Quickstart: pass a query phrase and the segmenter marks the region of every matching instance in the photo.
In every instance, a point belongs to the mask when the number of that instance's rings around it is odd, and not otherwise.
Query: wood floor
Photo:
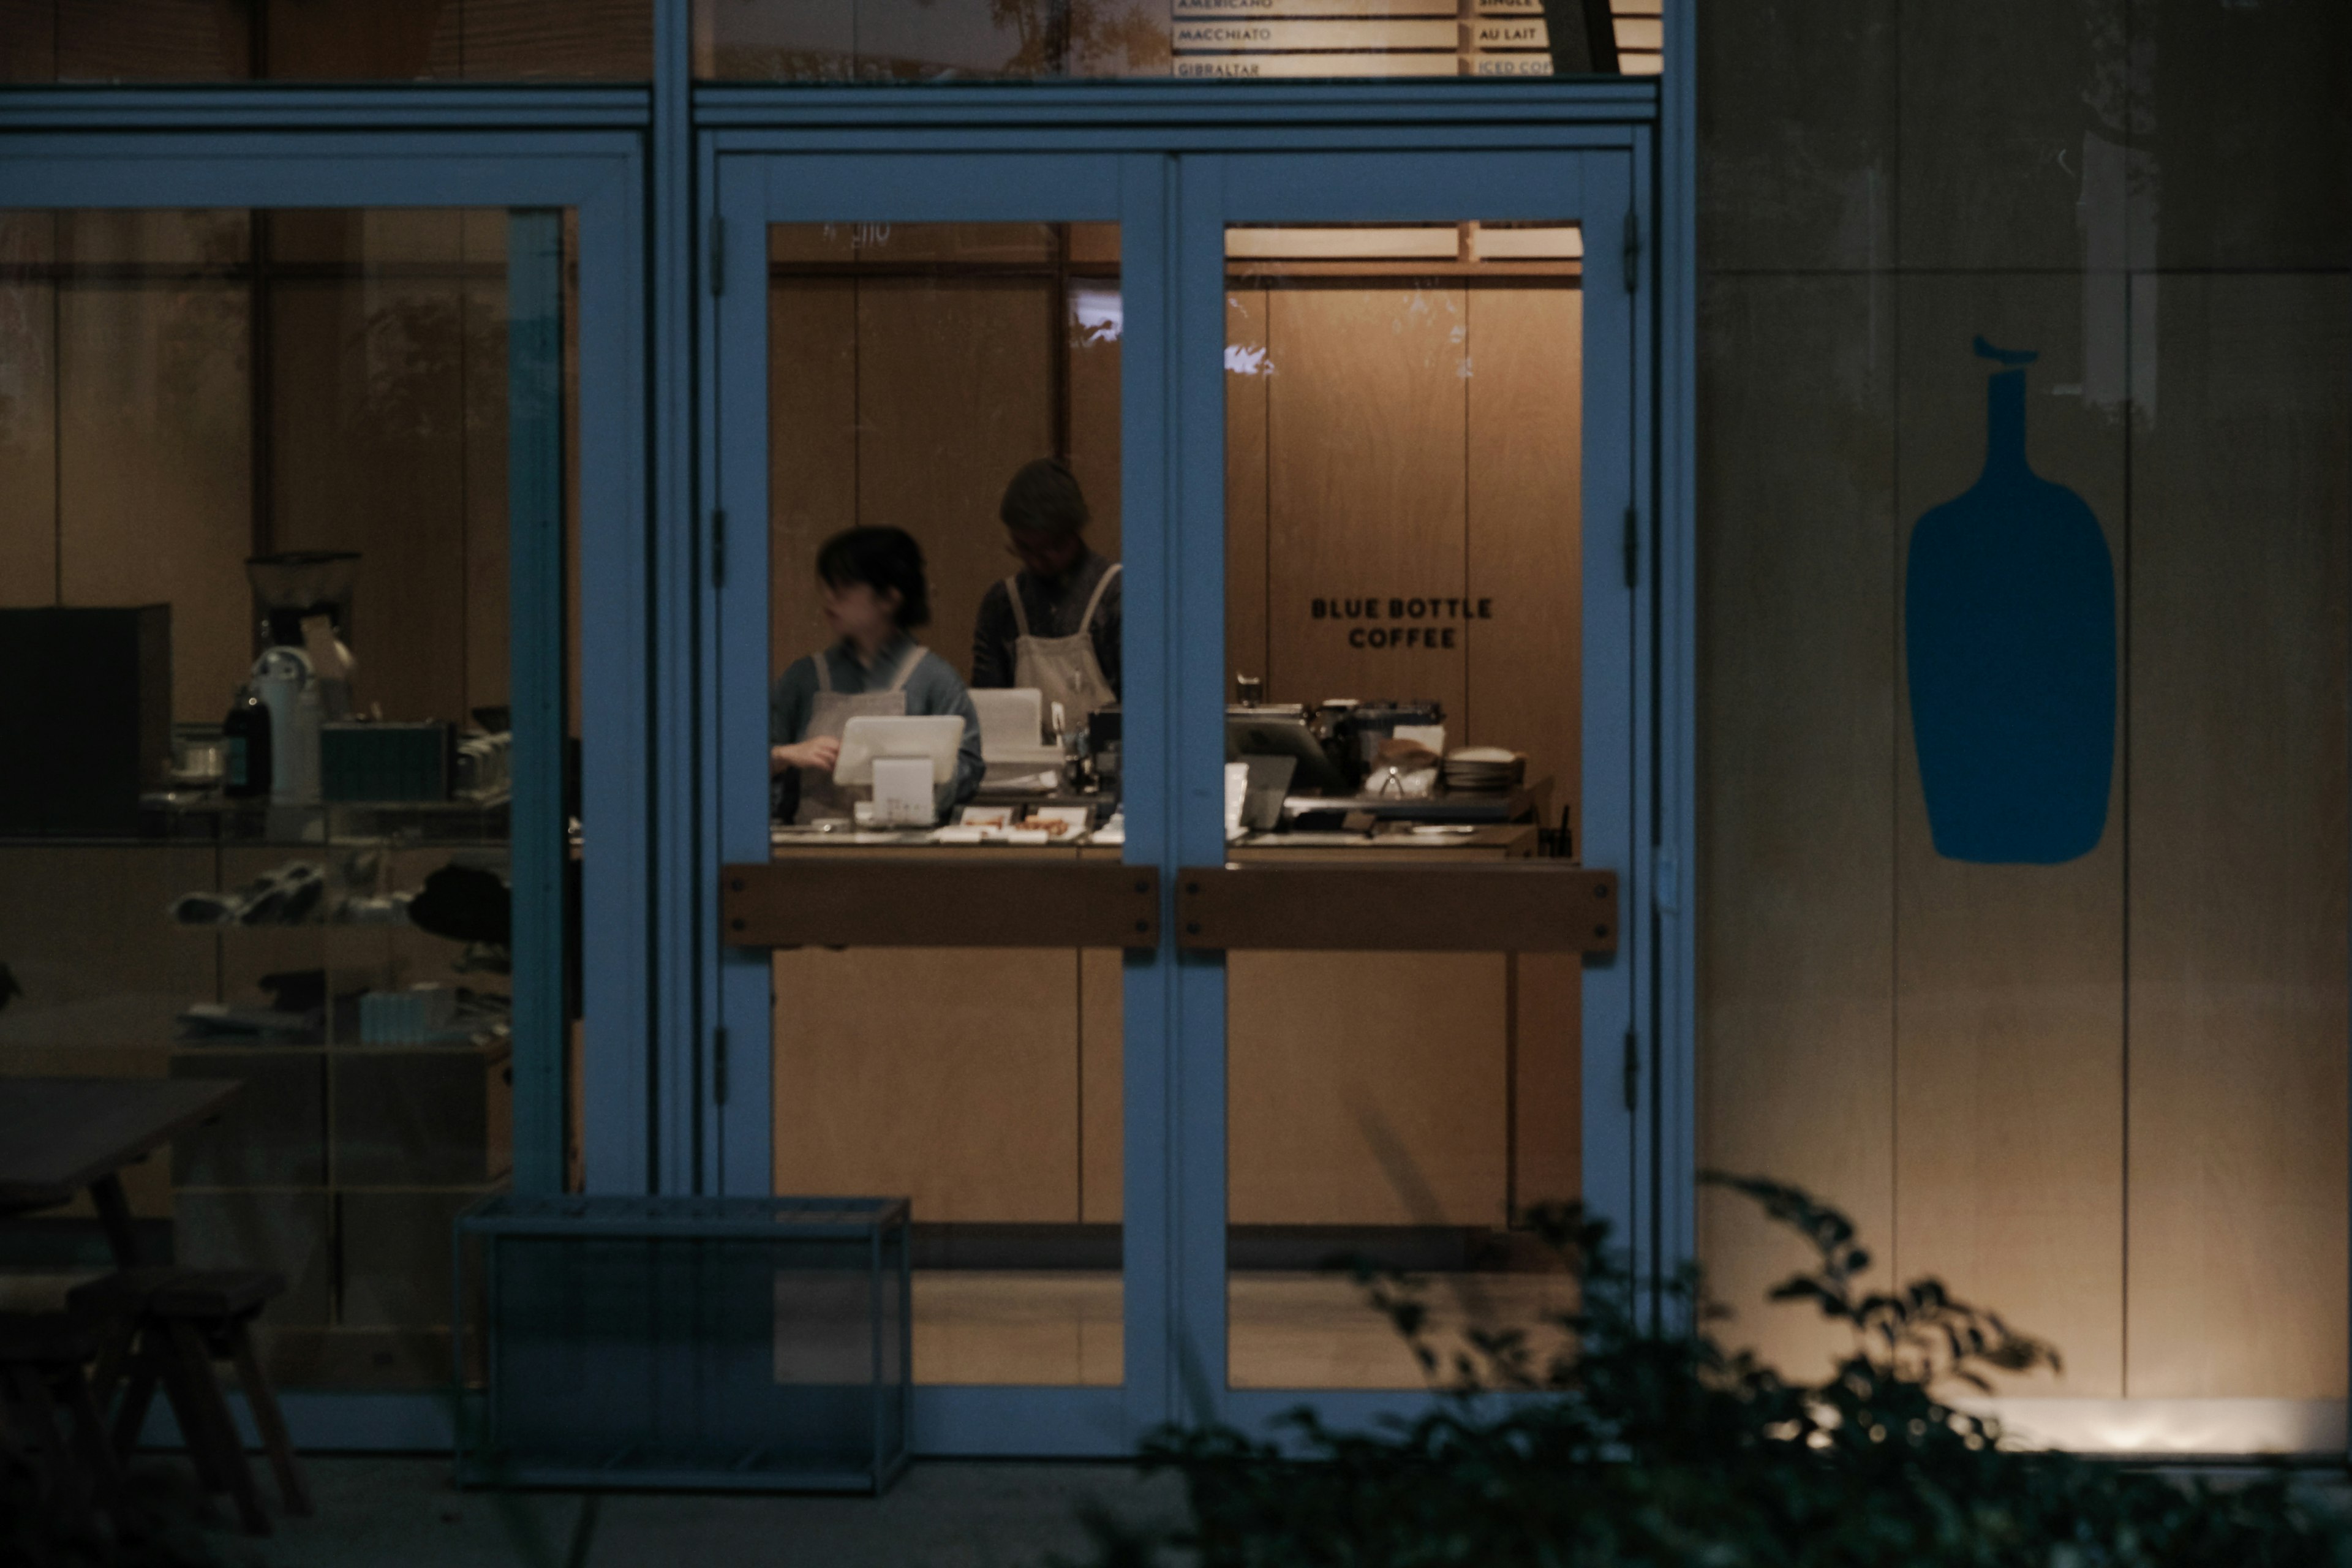
[[[1120,1382],[1123,1345],[1120,1279],[1116,1273],[953,1270],[918,1273],[914,1284],[914,1373],[918,1383],[935,1384],[1075,1384],[1114,1387]],[[1403,1342],[1349,1278],[1328,1274],[1266,1272],[1234,1276],[1229,1289],[1229,1385],[1245,1388],[1419,1388],[1426,1381]],[[1463,1274],[1438,1277],[1427,1295],[1435,1347],[1447,1351],[1468,1321],[1522,1324],[1561,1301],[1562,1279],[1555,1276]]]

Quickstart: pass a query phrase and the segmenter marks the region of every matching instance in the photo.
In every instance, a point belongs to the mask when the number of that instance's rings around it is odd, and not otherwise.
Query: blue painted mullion
[[[1126,955],[1122,977],[1122,1264],[1126,1437],[1131,1444],[1173,1415],[1174,1370],[1169,1352],[1177,1262],[1171,1189],[1175,1055],[1178,1042],[1169,880],[1172,873],[1167,787],[1167,729],[1174,628],[1163,591],[1171,575],[1171,410],[1176,354],[1171,335],[1171,161],[1153,154],[1129,154],[1121,161],[1121,552],[1127,581],[1122,605],[1126,862],[1158,867],[1162,871],[1163,941],[1157,953]]]
[[[1177,161],[1172,257],[1177,444],[1172,490],[1172,567],[1166,596],[1171,671],[1166,795],[1170,881],[1182,866],[1220,866],[1225,858],[1223,789],[1225,685],[1223,614],[1225,523],[1225,158],[1209,154]],[[1223,953],[1173,951],[1174,921],[1168,921],[1162,961],[1175,971],[1172,1202],[1177,1255],[1174,1340],[1177,1415],[1189,1423],[1223,1417],[1227,1386],[1227,971]]]
[[[1634,876],[1627,881],[1620,914],[1621,936],[1633,936],[1635,1021],[1643,1039],[1643,1079],[1633,1131],[1636,1157],[1633,1184],[1637,1267],[1654,1309],[1663,1268],[1664,1216],[1659,1206],[1666,1151],[1661,1137],[1671,1117],[1665,1089],[1667,1046],[1657,961],[1664,917],[1660,891],[1662,748],[1658,696],[1664,652],[1658,637],[1664,553],[1655,489],[1654,280],[1657,237],[1654,201],[1655,167],[1646,134],[1633,149],[1629,198],[1642,237],[1631,304],[1625,366],[1633,428],[1628,452],[1630,495],[1641,519],[1641,586],[1633,597],[1633,737]]]
[[[509,508],[512,755],[509,877],[512,890],[513,1183],[519,1193],[562,1191],[565,1049],[565,880],[569,855],[563,802],[565,715],[564,431],[562,214],[549,209],[517,209],[508,223]]]
[[[442,128],[464,130],[635,128],[646,123],[649,95],[643,85],[483,86],[439,83],[383,83],[330,87],[286,84],[177,86],[103,84],[8,87],[0,96],[0,132],[39,129],[71,131],[157,131],[195,129],[301,132]]]
[[[764,278],[769,215],[766,171],[759,159],[710,159],[705,163],[710,213],[724,218],[726,289],[707,313],[704,349],[706,493],[729,514],[726,584],[713,593],[714,678],[708,684],[715,702],[713,787],[707,797],[717,834],[713,865],[768,858],[767,693],[770,668],[769,443],[793,434],[771,429],[768,396],[770,299]],[[715,955],[718,1019],[726,1028],[726,1102],[715,1107],[717,1189],[734,1195],[772,1191],[773,1017],[771,955],[721,948]]]
[[[1627,1245],[1635,1218],[1633,1120],[1623,1106],[1625,1033],[1634,1026],[1637,966],[1647,927],[1636,916],[1647,883],[1637,857],[1634,687],[1636,590],[1625,583],[1622,528],[1632,489],[1633,431],[1631,408],[1632,302],[1624,289],[1622,227],[1631,202],[1629,159],[1606,154],[1587,160],[1582,216],[1587,241],[1583,279],[1582,498],[1582,777],[1577,850],[1584,864],[1620,873],[1619,950],[1584,964],[1582,1016],[1583,1197],[1589,1209],[1612,1225],[1618,1244]]]
[[[654,760],[647,747],[649,606],[646,591],[650,484],[646,428],[647,407],[644,164],[635,137],[621,177],[577,205],[580,264],[580,645],[583,846],[582,928],[583,1002],[582,1154],[585,1190],[596,1194],[647,1191],[650,1154],[644,1108],[646,1042],[651,1037],[648,957],[651,931],[650,806]]]
[[[704,792],[709,786],[699,673],[704,664],[702,584],[706,579],[695,472],[694,426],[696,287],[688,0],[655,0],[655,77],[652,100],[650,228],[653,405],[650,411],[654,525],[647,587],[652,605],[652,702],[648,741],[654,759],[652,816],[654,921],[650,982],[654,1000],[646,1114],[653,1191],[690,1193],[698,1186],[702,1059],[714,957],[709,940],[715,897]]]

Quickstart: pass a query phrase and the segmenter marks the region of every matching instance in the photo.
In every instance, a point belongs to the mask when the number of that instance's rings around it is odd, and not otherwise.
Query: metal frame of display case
[[[1643,435],[1654,507],[1638,614],[1649,810],[1622,878],[1620,923],[1654,955],[1641,1000],[1646,1099],[1636,1152],[1656,1198],[1635,1239],[1653,1271],[1671,1270],[1695,1246],[1695,927],[1689,911],[1696,824],[1695,363],[1696,0],[1667,6],[1664,78],[1652,81],[1292,84],[1024,82],[877,88],[696,86],[690,79],[690,0],[655,0],[654,79],[632,86],[49,87],[0,89],[0,205],[575,205],[581,225],[584,810],[596,834],[585,864],[586,1180],[591,1192],[684,1194],[715,1189],[712,1037],[724,951],[718,902],[717,739],[705,721],[719,647],[706,615],[709,472],[698,433],[711,391],[701,355],[714,133],[794,132],[810,148],[951,135],[971,147],[1072,145],[1149,159],[1172,149],[1462,149],[1557,141],[1571,128],[1648,127],[1641,179],[1657,232],[1644,253]],[[310,1447],[448,1448],[453,1434],[446,1402],[427,1395],[295,1394],[286,1400],[300,1443]],[[1113,1451],[1130,1436],[1116,1409],[1085,1410],[1007,1389],[993,1430],[919,1431],[919,1449],[1042,1454]],[[561,1141],[561,1063],[541,1054],[518,1064],[518,1170],[547,1171]],[[519,901],[519,963],[560,990],[561,957],[543,889]],[[1376,1397],[1325,1399],[1326,1415],[1344,1421],[1395,1405]],[[1188,986],[1170,989],[1156,1032],[1181,1026]],[[516,679],[551,650],[516,642]],[[1159,626],[1146,660],[1168,661],[1171,627]]]

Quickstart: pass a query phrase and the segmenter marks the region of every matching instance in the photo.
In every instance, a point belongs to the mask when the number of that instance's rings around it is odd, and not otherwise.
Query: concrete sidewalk
[[[1174,1525],[1183,1515],[1181,1480],[1165,1475],[1144,1479],[1128,1467],[1108,1464],[939,1461],[916,1464],[882,1499],[662,1493],[486,1492],[456,1490],[443,1458],[316,1456],[304,1459],[319,1509],[311,1519],[284,1519],[271,1507],[277,1535],[250,1543],[224,1531],[214,1538],[230,1556],[282,1568],[729,1568],[746,1563],[821,1568],[1044,1568],[1053,1556],[1088,1561],[1089,1539],[1079,1521],[1081,1510],[1097,1505],[1130,1524]]]

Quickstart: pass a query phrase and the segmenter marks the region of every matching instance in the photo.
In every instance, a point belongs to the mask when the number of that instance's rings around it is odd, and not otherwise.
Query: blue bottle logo
[[[2005,366],[1988,380],[1986,454],[1982,472],[1969,490],[1922,515],[1910,536],[1906,590],[1906,663],[1917,762],[1936,850],[1947,858],[1979,863],[2058,864],[2089,853],[2104,836],[2114,763],[2117,687],[2115,577],[2112,559],[2096,518],[2077,493],[2032,472],[2025,447],[2025,369],[2037,354],[1996,349],[1979,336],[1975,353]]]

